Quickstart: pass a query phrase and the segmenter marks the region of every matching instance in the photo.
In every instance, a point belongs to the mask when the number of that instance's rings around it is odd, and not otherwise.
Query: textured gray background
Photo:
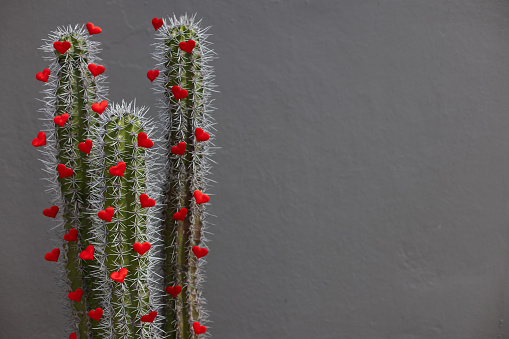
[[[0,90],[1,108],[0,149],[0,339],[62,339],[63,321],[59,314],[53,267],[42,258],[51,246],[48,232],[53,223],[40,213],[48,206],[38,152],[30,145],[41,125],[38,112],[41,86],[34,74],[46,67],[39,47],[49,31],[61,25],[92,22],[104,29],[95,39],[101,41],[112,101],[137,99],[138,104],[150,106],[155,115],[154,96],[145,74],[156,63],[148,54],[153,51],[152,17],[196,12],[206,26],[212,25],[210,40],[220,58],[214,61],[216,82],[221,93],[216,94],[217,151],[210,211],[215,214],[207,267],[206,294],[213,338],[420,339],[476,339],[509,338],[509,2],[496,0],[416,0],[244,1],[234,0],[140,1],[0,1]]]

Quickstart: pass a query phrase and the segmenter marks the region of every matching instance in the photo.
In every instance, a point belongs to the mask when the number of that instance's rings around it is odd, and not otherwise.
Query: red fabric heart
[[[50,74],[50,70],[47,68],[40,72],[36,73],[36,79],[43,82],[47,82],[48,79]]]
[[[197,258],[200,258],[206,256],[208,254],[208,250],[205,248],[201,248],[198,246],[193,246],[192,249],[193,253],[195,254]]]
[[[147,134],[143,132],[140,132],[137,137],[138,143],[138,147],[151,148],[153,145],[153,141],[150,139],[148,139]]]
[[[83,290],[79,288],[77,288],[73,293],[72,291],[68,293],[68,298],[71,300],[78,302],[80,302],[83,294]]]
[[[127,274],[127,270],[126,268],[122,268],[117,272],[112,272],[110,276],[112,280],[122,283],[123,283],[124,280]]]
[[[93,111],[99,114],[102,114],[106,108],[108,104],[109,103],[105,100],[104,100],[100,103],[93,103],[91,107]]]
[[[186,144],[185,142],[178,142],[180,143],[176,146],[171,147],[171,153],[179,155],[183,155],[185,154]]]
[[[142,194],[140,195],[140,199],[141,207],[144,208],[148,207],[152,207],[155,205],[155,201],[154,199],[150,199],[147,194]]]
[[[155,69],[157,70],[149,70],[147,73],[147,77],[152,83],[153,81],[159,74],[159,70]]]
[[[78,236],[78,232],[77,229],[73,228],[71,229],[70,229],[68,233],[64,235],[64,240],[67,241],[77,241]]]
[[[88,245],[85,251],[80,252],[80,258],[83,260],[93,260],[93,257],[95,249],[93,245]]]
[[[206,328],[205,326],[201,326],[199,322],[194,322],[193,325],[193,329],[196,335],[197,334],[201,334],[206,332]]]
[[[194,196],[197,204],[207,203],[209,200],[209,196],[205,194],[204,194],[200,191],[199,190],[195,190],[194,192]]]
[[[118,176],[123,176],[126,168],[126,166],[125,162],[121,161],[122,162],[118,162],[116,166],[112,166],[109,168],[109,172],[111,175]]]
[[[46,145],[46,136],[45,132],[42,131],[38,133],[36,138],[32,140],[32,144],[34,147],[38,147],[41,146]]]
[[[156,317],[157,316],[157,312],[156,311],[152,311],[147,315],[142,316],[140,320],[143,322],[147,322],[152,323]]]
[[[183,89],[176,85],[172,86],[172,93],[174,94],[175,100],[177,100],[185,98],[189,95],[188,94],[187,90]]]
[[[71,46],[70,42],[68,41],[59,42],[61,41],[55,41],[57,42],[54,42],[53,46],[59,53],[64,54]]]
[[[96,310],[92,310],[88,312],[89,317],[94,320],[99,321],[100,321],[101,318],[103,314],[103,310],[100,308],[96,308]]]
[[[55,248],[50,252],[45,254],[44,259],[48,261],[52,261],[57,262],[59,257],[60,251],[60,249],[59,248]]]
[[[69,335],[69,339],[77,339],[77,337],[76,333],[72,333]]]
[[[183,221],[185,218],[187,214],[187,209],[185,208],[181,208],[178,212],[174,213],[172,218],[175,220],[179,220]]]
[[[177,285],[173,287],[171,286],[166,287],[166,292],[170,294],[174,297],[176,297],[181,291],[182,290],[181,286]]]
[[[89,22],[89,23],[86,24],[87,29],[89,33],[89,35],[98,34],[102,32],[102,30],[99,26],[95,26],[94,24]]]
[[[161,19],[159,19],[155,17],[152,20],[152,24],[156,31],[163,25],[163,20]]]
[[[69,118],[69,114],[65,113],[60,116],[55,116],[54,118],[54,122],[58,125],[62,127],[68,119]]]
[[[87,154],[90,154],[91,149],[93,144],[91,140],[89,139],[88,138],[85,142],[79,143],[78,147],[80,151],[81,151]]]
[[[97,65],[93,63],[92,63],[88,65],[88,68],[90,71],[94,76],[94,77],[98,75],[103,73],[105,71],[105,67],[101,65]]]
[[[202,128],[196,128],[195,130],[195,134],[197,141],[207,141],[209,138],[210,137],[209,134],[204,132]]]
[[[67,168],[64,164],[60,164],[57,166],[57,170],[59,174],[59,175],[61,178],[65,177],[69,177],[73,175],[73,171],[71,168]]]
[[[194,49],[195,45],[195,41],[193,40],[189,40],[186,42],[183,41],[179,43],[179,48],[184,51],[190,54],[191,54],[193,49]]]
[[[98,217],[103,220],[108,222],[112,222],[111,221],[115,211],[113,207],[109,207],[99,212],[98,213]]]
[[[151,247],[151,244],[147,242],[145,242],[142,244],[137,242],[133,244],[133,249],[141,255],[145,254]]]
[[[42,214],[48,217],[55,218],[59,210],[59,207],[57,206],[52,206],[52,207],[48,209],[44,209]]]

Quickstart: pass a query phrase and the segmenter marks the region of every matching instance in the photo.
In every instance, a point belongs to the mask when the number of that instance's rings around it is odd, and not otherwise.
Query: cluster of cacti
[[[31,143],[42,151],[44,168],[48,175],[53,206],[43,211],[44,215],[59,219],[55,234],[57,247],[45,255],[45,260],[57,262],[62,274],[58,278],[69,318],[68,338],[197,338],[210,335],[205,326],[208,314],[203,308],[202,288],[204,257],[208,252],[205,242],[205,205],[210,199],[204,192],[208,186],[213,122],[211,116],[212,67],[207,63],[214,57],[204,30],[192,17],[184,16],[165,20],[155,18],[151,21],[158,35],[154,57],[158,62],[156,69],[146,72],[158,95],[159,122],[154,122],[146,116],[147,107],[137,108],[135,103],[111,104],[108,99],[103,66],[98,64],[99,43],[88,39],[91,35],[101,33],[102,29],[90,23],[80,26],[59,28],[49,36],[42,48],[49,55],[50,66],[35,77],[46,84],[44,101],[45,127]]]

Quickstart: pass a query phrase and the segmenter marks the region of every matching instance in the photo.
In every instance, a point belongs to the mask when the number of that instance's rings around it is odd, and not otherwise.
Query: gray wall
[[[147,1],[0,1],[0,89],[2,125],[0,129],[0,269],[0,339],[32,338],[63,338],[53,267],[42,259],[51,246],[49,230],[54,223],[40,213],[49,206],[38,153],[30,144],[41,125],[39,117],[41,83],[35,80],[35,74],[46,66],[38,49],[48,32],[61,25],[92,22],[104,29],[95,39],[103,42],[102,56],[108,77],[111,100],[136,99],[139,105],[149,105],[155,116],[154,95],[144,74],[155,65],[149,54],[153,49],[152,17],[196,12],[205,25],[212,25],[210,40],[220,58],[214,62],[219,93],[215,97],[218,150],[212,178],[218,182],[212,189],[211,212],[215,215],[207,267],[206,295],[213,325],[208,328],[214,338],[418,339],[441,338],[452,339],[509,338],[509,2],[494,0],[376,0]]]

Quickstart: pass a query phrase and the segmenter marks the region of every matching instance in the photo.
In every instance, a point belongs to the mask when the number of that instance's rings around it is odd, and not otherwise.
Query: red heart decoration
[[[204,132],[202,128],[196,128],[195,130],[195,134],[197,141],[207,141],[209,138],[210,137],[209,134]]]
[[[196,335],[197,334],[201,334],[206,332],[206,328],[205,326],[201,326],[199,322],[194,322],[193,325],[193,329]]]
[[[184,155],[185,154],[186,144],[185,142],[178,142],[180,143],[176,146],[171,147],[171,153],[180,155]]]
[[[95,249],[93,245],[88,245],[85,251],[80,252],[80,258],[83,260],[93,260],[93,257]]]
[[[174,297],[176,297],[181,291],[182,290],[181,286],[177,285],[173,287],[171,286],[166,287],[166,292],[170,294]]]
[[[55,116],[54,118],[54,122],[58,125],[62,127],[68,119],[69,118],[69,114],[65,113],[60,116]]]
[[[188,94],[187,90],[183,89],[176,85],[172,86],[172,93],[174,94],[175,100],[177,100],[185,98],[189,95]]]
[[[148,251],[151,247],[151,244],[147,242],[145,242],[142,244],[141,244],[137,242],[133,244],[133,249],[141,255],[142,255]]]
[[[59,42],[61,41],[55,41],[57,42],[54,42],[53,46],[59,53],[64,54],[71,46],[70,42],[68,41]]]
[[[45,254],[44,259],[48,261],[52,261],[57,262],[59,257],[60,251],[60,249],[59,248],[55,248],[50,252]]]
[[[187,214],[187,209],[185,208],[181,208],[178,212],[174,213],[172,218],[175,220],[179,220],[183,221],[185,218]]]
[[[201,248],[198,246],[193,246],[192,250],[194,254],[195,254],[197,258],[200,258],[206,256],[208,254],[208,250],[205,248]]]
[[[147,134],[143,132],[140,132],[137,137],[138,143],[138,147],[151,148],[153,145],[153,141],[150,139],[148,139]]]
[[[127,274],[127,270],[126,268],[122,268],[117,272],[112,272],[110,276],[112,280],[122,283],[123,283],[124,280]]]
[[[38,133],[36,138],[32,140],[32,144],[34,147],[38,147],[41,146],[46,145],[46,136],[45,132],[42,131]]]
[[[36,79],[43,82],[47,82],[48,79],[50,74],[50,70],[47,68],[40,72],[36,73]]]
[[[87,30],[89,31],[89,35],[98,34],[102,32],[102,30],[99,26],[95,26],[94,24],[89,22],[89,23],[86,24]]]
[[[195,45],[195,41],[193,40],[189,40],[186,42],[183,41],[179,43],[179,48],[184,51],[190,54],[191,54],[193,49],[194,49]]]
[[[99,114],[102,114],[107,106],[108,104],[109,103],[105,100],[104,100],[100,103],[93,103],[91,107],[93,111]]]
[[[109,207],[99,212],[98,213],[98,217],[103,220],[108,222],[112,222],[111,221],[115,211],[113,207]]]
[[[69,335],[69,339],[77,339],[77,337],[76,333],[72,333]]]
[[[195,190],[194,192],[194,196],[197,204],[206,203],[209,201],[209,196],[205,194],[204,194],[200,191],[199,190]]]
[[[90,71],[94,76],[94,77],[98,75],[103,73],[105,71],[105,67],[101,65],[96,65],[93,63],[92,63],[88,65],[88,68]]]
[[[96,308],[96,310],[92,310],[88,312],[89,317],[94,320],[99,321],[100,321],[101,318],[103,314],[103,310],[100,308]]]
[[[68,294],[68,298],[71,300],[78,302],[80,302],[83,294],[83,290],[79,288],[78,288],[73,292],[69,292]]]
[[[154,199],[150,199],[147,194],[142,194],[140,195],[140,199],[141,207],[143,208],[148,207],[152,207],[155,205],[155,201]]]
[[[156,30],[158,30],[163,24],[163,20],[161,19],[159,19],[155,17],[152,20],[152,24],[155,29]]]
[[[73,228],[71,229],[70,229],[68,233],[64,235],[64,240],[67,241],[77,241],[78,236],[78,232],[77,229]]]
[[[155,69],[157,70],[149,70],[147,73],[147,77],[152,83],[153,81],[159,74],[159,70]]]
[[[89,139],[88,138],[85,142],[79,143],[78,147],[80,151],[81,151],[87,154],[90,154],[91,149],[93,144],[91,140]]]
[[[142,316],[140,320],[143,322],[147,322],[152,323],[157,315],[157,313],[156,311],[152,311],[147,315]]]
[[[44,209],[42,214],[48,217],[55,218],[59,210],[59,207],[57,206],[52,206],[52,207],[48,209]]]
[[[118,162],[116,166],[112,166],[109,168],[109,172],[111,175],[118,176],[123,176],[126,166],[125,162],[121,161],[122,162]]]
[[[67,168],[64,164],[60,164],[57,166],[57,170],[59,174],[59,175],[61,178],[65,177],[69,177],[73,175],[73,171],[71,168]]]

